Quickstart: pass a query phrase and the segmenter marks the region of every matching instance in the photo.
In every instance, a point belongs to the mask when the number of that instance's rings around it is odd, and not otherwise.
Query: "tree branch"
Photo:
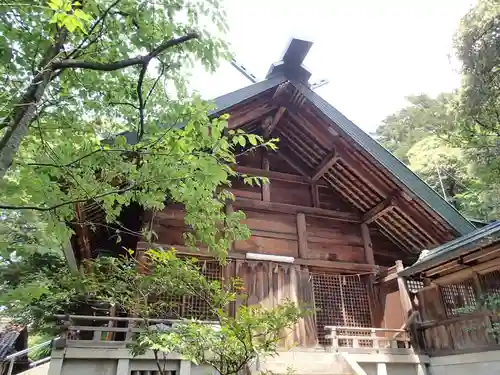
[[[75,200],[67,201],[51,206],[46,207],[40,206],[24,206],[12,205],[0,204],[0,209],[15,210],[31,210],[44,212],[51,211],[64,206],[77,203],[84,203],[92,199],[97,199],[113,194],[118,194],[126,192],[138,187],[138,185],[131,185],[126,188],[108,192],[100,194],[94,196]]]
[[[68,59],[53,63],[51,67],[55,70],[68,68],[73,69],[78,69],[76,68],[103,71],[113,71],[122,69],[127,67],[139,65],[147,65],[151,59],[159,55],[163,52],[168,49],[186,42],[190,40],[198,38],[199,34],[192,32],[194,33],[189,33],[181,37],[168,40],[159,45],[148,54],[146,55],[142,55],[131,58],[108,63],[103,63]]]
[[[144,110],[145,104],[142,91],[142,87],[144,79],[150,60],[146,60],[148,61],[142,66],[139,76],[137,86],[137,93],[139,105],[138,104],[139,118],[139,125],[137,133],[137,136],[139,143],[142,138],[144,134]]]

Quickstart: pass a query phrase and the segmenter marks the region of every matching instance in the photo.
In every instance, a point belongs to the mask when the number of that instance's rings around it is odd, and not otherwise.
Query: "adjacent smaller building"
[[[398,273],[399,277],[404,277],[408,286],[421,285],[413,296],[413,308],[421,315],[417,330],[425,352],[434,358],[432,366],[435,374],[448,373],[456,370],[480,373],[500,373],[500,341],[498,336],[500,324],[500,220],[435,248],[413,265]]]

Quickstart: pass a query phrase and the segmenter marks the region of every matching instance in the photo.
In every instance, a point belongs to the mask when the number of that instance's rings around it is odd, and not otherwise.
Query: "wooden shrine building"
[[[206,263],[202,271],[209,277],[239,276],[244,280],[249,302],[271,307],[285,297],[301,302],[312,303],[317,309],[315,316],[308,318],[297,326],[291,339],[303,347],[330,344],[325,326],[391,328],[398,329],[404,326],[411,308],[410,302],[400,291],[402,284],[396,273],[417,260],[422,249],[431,249],[472,231],[476,228],[395,157],[311,89],[309,81],[311,74],[302,64],[313,43],[294,39],[279,62],[271,66],[265,80],[215,99],[216,109],[212,115],[230,114],[229,125],[231,129],[241,129],[267,137],[280,138],[277,152],[261,150],[239,157],[235,170],[244,174],[269,177],[270,183],[261,187],[245,185],[239,179],[232,182],[231,190],[236,197],[231,209],[245,211],[252,234],[250,240],[235,242],[229,250],[230,263],[223,269],[204,252],[199,258]],[[182,208],[168,205],[162,212],[141,216],[149,220],[137,220],[138,214],[124,218],[123,224],[139,229],[142,225],[151,225],[158,236],[154,245],[126,237],[123,245],[141,250],[154,246],[166,248],[173,246],[181,253],[188,251],[183,246],[184,226]],[[77,228],[73,246],[77,260],[90,255],[95,249],[92,240],[85,240],[85,228]],[[178,313],[183,316],[199,316],[203,314],[203,305],[192,302],[179,307]],[[88,218],[96,213],[87,208],[79,214]]]
[[[413,307],[420,315],[418,326],[425,352],[433,356],[470,353],[486,352],[496,350],[495,358],[499,359],[500,342],[498,334],[500,330],[500,321],[498,313],[499,304],[490,298],[498,298],[500,291],[500,222],[497,221],[434,249],[416,263],[399,273],[400,277],[406,278],[409,285],[419,285]],[[484,357],[483,362],[489,362]]]

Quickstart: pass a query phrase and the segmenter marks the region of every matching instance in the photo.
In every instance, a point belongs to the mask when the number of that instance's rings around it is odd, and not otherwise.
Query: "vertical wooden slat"
[[[305,214],[303,213],[298,213],[297,216],[297,228],[298,244],[298,248],[299,258],[306,259],[308,258],[307,231],[306,221]]]
[[[301,269],[299,276],[299,286],[298,286],[300,295],[299,299],[304,307],[311,309],[315,308],[313,287],[312,278],[307,267]],[[303,318],[305,331],[301,342],[303,346],[316,346],[318,343],[318,339],[316,321],[315,310],[312,313]]]

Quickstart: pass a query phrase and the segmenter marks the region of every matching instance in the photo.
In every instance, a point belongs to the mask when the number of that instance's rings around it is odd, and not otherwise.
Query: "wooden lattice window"
[[[371,327],[371,320],[369,300],[366,279],[363,277],[348,275],[324,274],[317,274],[313,273],[312,275],[315,309],[316,307],[316,323],[319,343],[323,345],[330,345],[330,340],[326,336],[325,326]]]
[[[185,296],[182,305],[183,306],[182,317],[185,318],[192,319],[191,318],[203,320],[213,320],[217,317],[210,311],[209,306],[203,298],[195,296]],[[203,261],[201,272],[208,281],[222,281],[222,269],[220,265],[217,261]]]
[[[476,306],[476,299],[473,285],[473,281],[469,279],[456,284],[444,285],[440,287],[446,313],[448,317],[455,316],[461,312],[465,312],[469,309],[474,309]]]
[[[169,308],[161,318],[174,319],[184,318],[188,319],[211,320],[215,320],[215,315],[211,313],[205,298],[191,295],[169,300],[168,304]],[[208,281],[222,281],[222,267],[216,260],[200,260],[199,265],[201,268],[201,272]]]

